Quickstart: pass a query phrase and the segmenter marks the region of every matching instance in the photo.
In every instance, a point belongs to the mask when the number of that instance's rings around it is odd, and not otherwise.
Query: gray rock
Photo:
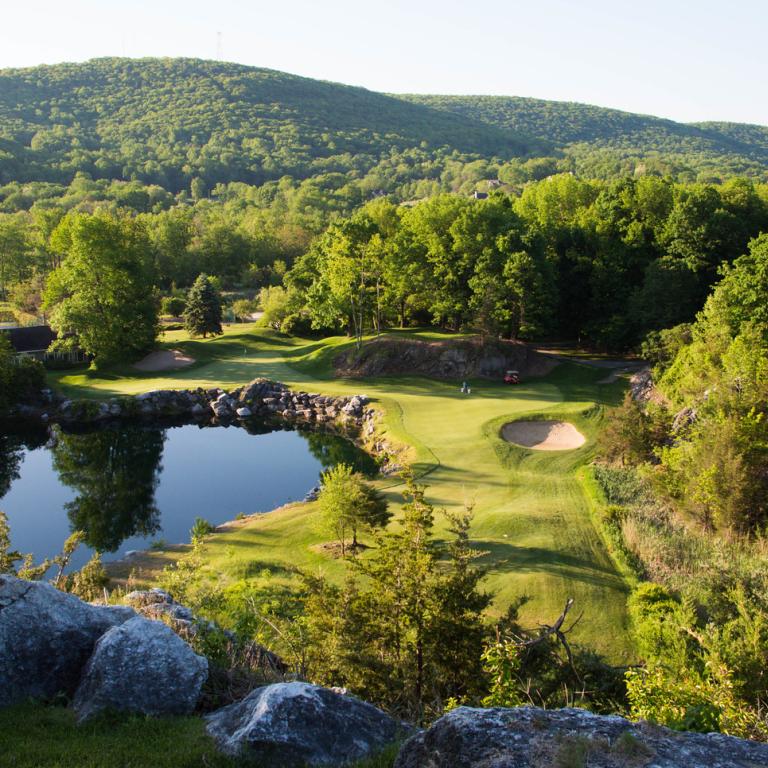
[[[96,606],[84,602],[75,596],[64,593],[45,583],[24,581],[9,575],[1,575],[0,580],[0,706],[5,706],[31,698],[48,699],[62,693],[70,695],[76,690],[83,669],[97,641],[107,630],[135,616],[135,612],[129,607]]]
[[[196,634],[191,630],[193,622],[197,621],[191,609],[176,602],[170,594],[163,590],[155,588],[145,591],[133,591],[124,597],[125,602],[146,618],[164,621],[177,633],[182,630],[192,635]]]
[[[156,715],[188,714],[193,711],[208,673],[207,660],[193,652],[189,645],[162,622],[137,617],[111,629],[100,638],[87,665],[73,702],[80,721],[86,720],[104,709]]]
[[[246,754],[268,765],[291,767],[296,766],[342,766],[376,753],[399,737],[407,727],[373,706],[354,697],[341,695],[328,689],[300,682],[272,684],[255,690],[242,701],[217,710],[206,717],[208,731],[223,752],[231,755]]]
[[[225,419],[230,417],[232,412],[228,405],[226,401],[217,401],[211,404],[211,408],[215,416],[220,419]]]
[[[243,406],[236,409],[236,413],[238,417],[243,418],[248,418],[252,416],[252,412],[250,408],[246,406]]]
[[[558,765],[587,765],[591,768],[626,768],[630,766],[653,768],[754,768],[768,765],[768,745],[716,734],[682,733],[644,723],[634,724],[621,717],[596,715],[581,709],[542,710],[533,707],[478,709],[460,707],[441,717],[427,730],[414,736],[404,744],[395,762],[395,768],[539,768]]]

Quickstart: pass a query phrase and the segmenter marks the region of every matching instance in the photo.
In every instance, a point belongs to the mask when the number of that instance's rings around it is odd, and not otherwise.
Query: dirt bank
[[[559,362],[540,354],[524,343],[476,337],[429,341],[394,338],[380,338],[366,343],[361,351],[349,350],[337,356],[334,361],[336,376],[358,378],[392,375],[421,375],[435,378],[459,380],[478,377],[501,379],[507,369],[518,370],[523,378],[544,375],[553,369]]]

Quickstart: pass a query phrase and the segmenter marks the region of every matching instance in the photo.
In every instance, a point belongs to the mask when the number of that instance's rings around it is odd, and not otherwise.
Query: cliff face
[[[366,377],[407,374],[458,380],[465,378],[486,377],[500,379],[506,370],[515,369],[524,377],[544,375],[558,363],[537,352],[524,343],[476,337],[468,337],[461,339],[438,340],[430,342],[412,339],[399,339],[383,338],[366,343],[360,352],[354,349],[340,354],[334,361],[337,375],[348,377]]]

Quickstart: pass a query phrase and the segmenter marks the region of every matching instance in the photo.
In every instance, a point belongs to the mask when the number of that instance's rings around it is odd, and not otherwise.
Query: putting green
[[[493,613],[498,616],[520,595],[529,598],[519,613],[525,625],[553,622],[570,596],[575,598],[575,614],[584,613],[571,637],[620,663],[633,660],[625,607],[628,589],[592,519],[597,503],[583,474],[602,420],[602,405],[619,403],[624,384],[597,385],[602,372],[565,363],[544,378],[527,380],[515,387],[482,380],[471,381],[472,395],[462,395],[457,384],[404,376],[361,381],[333,379],[330,360],[349,342],[345,337],[306,342],[236,325],[219,339],[191,342],[180,333],[168,334],[168,346],[180,349],[198,361],[184,369],[152,376],[128,369],[106,373],[93,372],[56,375],[56,383],[70,396],[100,397],[166,388],[234,386],[263,375],[309,391],[333,394],[366,393],[385,413],[384,428],[389,437],[414,447],[414,469],[429,486],[427,497],[438,507],[454,509],[469,505],[474,509],[473,537],[489,573],[483,585],[494,594]],[[211,576],[219,580],[271,578],[289,580],[294,567],[339,577],[344,567],[314,547],[325,538],[316,532],[313,503],[292,506],[234,526],[230,532],[211,536],[208,548]],[[532,451],[506,442],[500,435],[503,424],[523,418],[571,422],[587,441],[574,451]],[[397,513],[402,488],[392,479],[380,482]],[[169,552],[152,554],[141,562],[156,568],[176,557]],[[437,335],[410,333],[421,338]]]

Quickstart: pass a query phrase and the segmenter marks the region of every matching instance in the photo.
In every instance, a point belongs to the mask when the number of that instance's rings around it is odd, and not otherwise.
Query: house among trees
[[[489,195],[488,194],[487,192],[475,191],[472,195],[473,199],[480,200],[487,199]]]
[[[49,352],[49,347],[58,337],[57,332],[47,325],[36,325],[38,326],[19,327],[8,329],[4,331],[8,336],[10,343],[18,356],[28,356],[42,361],[51,360],[70,362],[82,362],[87,358],[81,349],[76,348],[70,351],[63,351]]]
[[[43,360],[51,343],[57,339],[57,333],[47,325],[11,328],[5,331],[8,335],[10,343],[18,355],[31,356]]]

